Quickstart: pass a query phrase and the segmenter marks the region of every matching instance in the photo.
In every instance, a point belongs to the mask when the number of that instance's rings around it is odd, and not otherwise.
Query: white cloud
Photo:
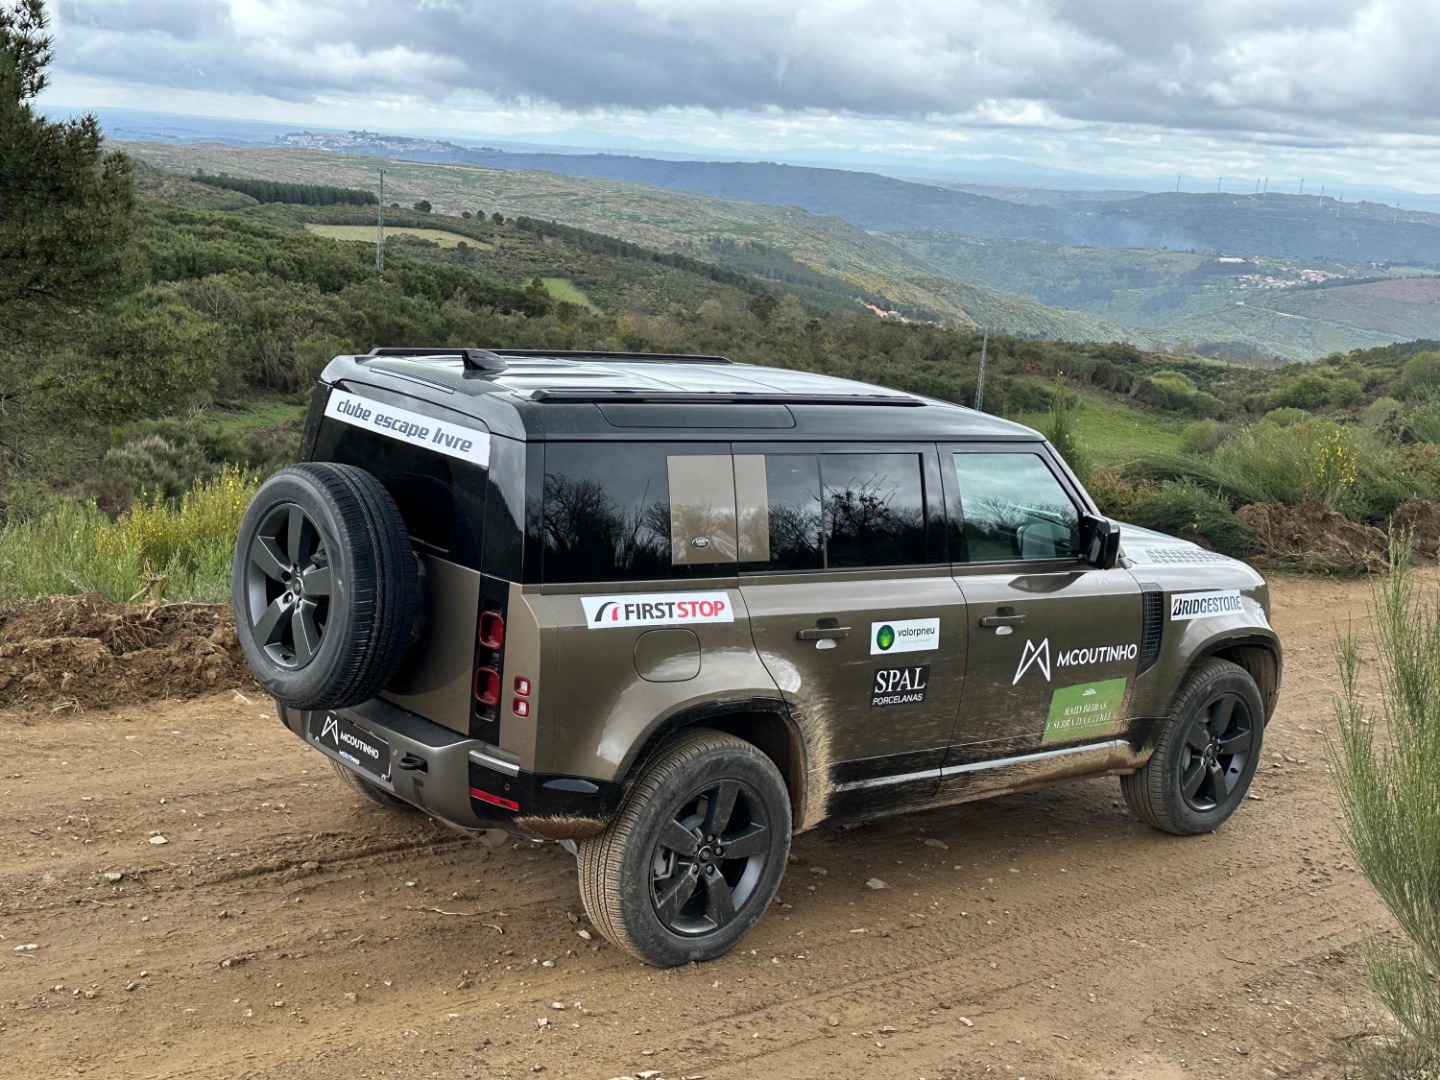
[[[169,109],[228,102],[225,112],[344,124],[347,111],[457,131],[642,130],[729,145],[862,147],[891,142],[923,153],[960,144],[978,152],[1012,153],[1043,145],[1050,162],[1094,169],[1097,155],[1115,164],[1209,172],[1290,165],[1313,172],[1361,167],[1376,180],[1410,160],[1435,165],[1440,140],[1440,5],[1431,0],[907,0],[281,0],[59,0],[56,87],[90,87],[98,107],[162,90]]]

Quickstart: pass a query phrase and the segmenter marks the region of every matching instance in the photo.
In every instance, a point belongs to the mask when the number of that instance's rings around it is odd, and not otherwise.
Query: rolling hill
[[[438,211],[454,215],[466,210],[541,217],[662,250],[706,257],[717,240],[729,242],[741,262],[747,244],[782,253],[804,267],[880,298],[906,314],[1027,336],[1079,340],[1118,340],[1147,345],[1148,335],[1092,313],[1056,309],[984,285],[952,279],[917,261],[890,241],[835,217],[822,217],[792,206],[768,206],[622,182],[538,172],[516,172],[458,165],[385,160],[387,193],[403,206],[425,198]],[[238,148],[219,144],[119,144],[142,162],[186,174],[197,171],[353,187],[372,185],[379,165],[376,159],[316,150]]]

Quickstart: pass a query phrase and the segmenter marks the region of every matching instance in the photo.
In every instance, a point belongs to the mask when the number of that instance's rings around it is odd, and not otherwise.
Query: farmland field
[[[479,248],[488,247],[484,243],[446,230],[404,227],[391,228],[386,226],[386,237],[407,236],[436,243],[443,248],[455,248],[460,241]],[[305,228],[313,234],[332,239],[373,243],[376,235],[375,227],[370,225],[332,225],[307,223]]]

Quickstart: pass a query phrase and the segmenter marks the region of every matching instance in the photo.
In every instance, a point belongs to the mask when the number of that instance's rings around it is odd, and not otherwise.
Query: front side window
[[[1025,452],[955,453],[953,457],[969,562],[1035,560],[1077,557],[1079,549],[1079,514],[1073,501],[1039,454]]]

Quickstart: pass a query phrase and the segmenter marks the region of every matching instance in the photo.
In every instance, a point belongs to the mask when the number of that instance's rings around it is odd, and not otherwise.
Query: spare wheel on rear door
[[[298,709],[344,708],[373,698],[392,677],[410,644],[419,593],[416,562],[402,518],[392,497],[374,475],[353,466],[311,462],[282,469],[261,486],[241,521],[232,569],[232,596],[240,643],[256,680],[280,702]]]

